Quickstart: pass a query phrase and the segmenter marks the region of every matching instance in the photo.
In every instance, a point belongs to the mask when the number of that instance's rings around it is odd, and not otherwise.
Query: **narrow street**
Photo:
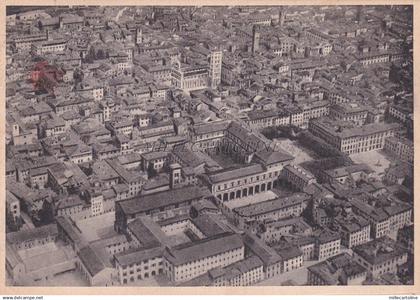
[[[285,282],[290,280],[294,282],[294,284],[299,285],[306,285],[307,281],[307,272],[308,272],[307,268],[311,266],[321,262],[317,260],[312,260],[310,261],[305,261],[303,267],[298,269],[293,270],[289,272],[280,274],[279,275],[262,281],[255,285],[260,286],[278,286]],[[352,250],[348,249],[344,247],[341,247],[340,254],[345,252],[352,256]]]
[[[297,269],[284,273],[278,275],[274,277],[267,279],[264,280],[256,284],[256,286],[279,286],[283,283],[290,280],[294,282],[294,284],[299,285],[305,285],[307,282],[307,269],[308,267],[318,263],[320,262],[316,260],[311,260],[313,261],[308,261],[304,262],[304,266],[301,268]]]

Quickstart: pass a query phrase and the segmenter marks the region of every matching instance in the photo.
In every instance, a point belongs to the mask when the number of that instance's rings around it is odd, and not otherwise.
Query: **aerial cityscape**
[[[5,253],[6,286],[136,286],[140,287],[235,286],[414,285],[414,261],[413,26],[413,7],[408,5],[320,6],[8,6],[6,13],[6,230]]]

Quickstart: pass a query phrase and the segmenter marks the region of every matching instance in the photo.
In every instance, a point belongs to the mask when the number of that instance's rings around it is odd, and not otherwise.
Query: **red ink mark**
[[[60,69],[55,66],[49,65],[48,61],[41,61],[36,64],[31,72],[31,80],[35,91],[39,91],[46,92],[53,95],[54,93],[54,89],[63,78],[64,72]]]

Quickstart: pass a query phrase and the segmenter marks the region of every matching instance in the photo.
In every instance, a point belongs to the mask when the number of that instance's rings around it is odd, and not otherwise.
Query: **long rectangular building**
[[[414,143],[410,140],[406,138],[402,138],[390,137],[385,140],[385,142],[384,149],[400,158],[401,160],[406,161],[412,163],[414,163]]]
[[[309,124],[309,131],[313,134],[323,139],[335,148],[344,153],[348,154],[352,154],[382,149],[383,148],[387,137],[394,136],[396,132],[400,127],[397,123],[386,124],[372,123],[360,127],[352,126],[346,122],[336,122],[326,118],[311,120]]]
[[[256,110],[248,113],[248,117],[246,121],[247,125],[254,129],[259,129],[282,125],[287,126],[290,124],[290,115],[284,112],[280,112],[269,110]]]
[[[253,195],[267,190],[271,190],[274,185],[280,171],[267,170],[259,164],[253,164],[248,166],[227,170],[221,170],[208,175],[205,178],[209,188],[213,194],[223,201],[227,201]]]
[[[295,189],[298,190],[302,191],[305,187],[311,184],[316,182],[314,175],[310,172],[299,166],[293,165],[289,165],[282,169],[281,175],[282,179]]]
[[[206,189],[202,189],[196,186],[187,186],[184,187],[146,195],[139,195],[131,199],[117,202],[115,208],[116,216],[115,227],[117,231],[125,231],[129,222],[137,217],[147,215],[152,217],[152,219],[166,219],[178,215],[187,214],[191,205],[211,195]]]
[[[246,228],[248,227],[248,223],[255,221],[262,221],[270,219],[280,219],[293,216],[296,217],[300,216],[310,198],[310,196],[304,193],[296,193],[289,196],[266,201],[235,208],[233,210],[235,222],[237,223],[239,227]]]
[[[373,278],[376,278],[386,273],[392,273],[396,274],[399,266],[407,262],[407,251],[397,243],[388,237],[385,236],[361,245],[356,246],[353,250],[353,256],[354,260],[364,267]]]
[[[181,282],[189,280],[204,274],[211,269],[219,267],[224,267],[244,259],[245,255],[245,248],[241,237],[237,234],[228,233],[201,240],[199,242],[182,244],[170,249],[167,247],[164,254],[165,260],[164,264],[166,273],[169,279],[175,282]]]
[[[187,92],[197,90],[204,89],[208,87],[208,83],[209,73],[208,67],[203,67],[197,66],[199,67],[191,67],[175,69],[176,68],[172,69],[171,77],[172,79],[172,84],[176,87],[182,89]]]

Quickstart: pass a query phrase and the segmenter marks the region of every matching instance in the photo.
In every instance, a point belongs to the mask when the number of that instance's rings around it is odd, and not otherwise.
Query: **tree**
[[[106,57],[105,52],[101,49],[99,49],[96,55],[96,59],[105,59]]]
[[[157,172],[154,167],[153,163],[149,163],[148,166],[147,170],[149,178],[152,178],[156,176],[157,174]]]
[[[75,83],[78,83],[83,81],[84,77],[84,73],[79,69],[75,69],[74,74],[73,72],[73,77],[75,81]]]
[[[95,58],[95,51],[93,47],[91,47],[85,57],[84,61],[87,63],[93,63],[93,62]]]
[[[47,200],[45,200],[43,204],[43,205],[42,209],[38,212],[39,220],[40,225],[45,225],[54,222],[54,205]]]
[[[6,216],[6,222],[7,228],[10,231],[15,232],[13,231],[18,231],[22,225],[22,221],[21,218],[14,218],[11,212],[9,211],[7,211]]]
[[[390,70],[389,78],[391,82],[398,83],[400,82],[399,68],[394,64],[392,64]]]

